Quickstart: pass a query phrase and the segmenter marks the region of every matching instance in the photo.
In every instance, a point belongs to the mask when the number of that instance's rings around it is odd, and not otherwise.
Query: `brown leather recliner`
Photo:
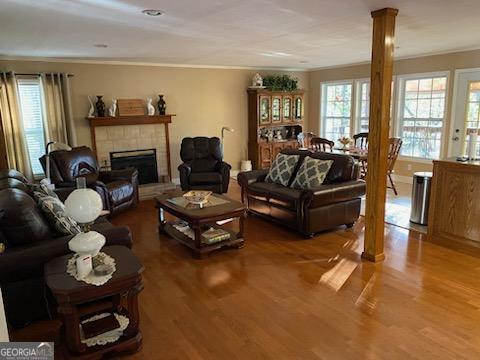
[[[183,162],[178,168],[180,176],[181,187],[183,191],[194,190],[192,189],[209,190],[218,193],[226,193],[228,190],[231,166],[223,161],[223,156],[222,147],[219,138],[215,137],[210,138],[206,137],[187,137],[182,140],[180,156]]]
[[[84,146],[66,150],[58,150],[50,153],[50,175],[52,183],[56,185],[56,191],[61,199],[64,200],[70,192],[74,190],[76,185],[75,181],[77,177],[85,177],[87,181],[87,186],[97,191],[100,195],[104,205],[104,209],[109,211],[112,215],[137,205],[139,200],[138,193],[138,173],[136,169],[131,169],[104,171],[100,171],[97,161],[91,149]],[[46,157],[43,156],[40,160],[45,170]]]
[[[359,168],[352,157],[347,155],[322,152],[313,152],[302,150],[285,150],[281,153],[300,155],[300,158],[288,184],[292,183],[301,164],[307,155],[317,159],[334,160],[324,182],[320,187],[306,190],[299,190],[264,181],[269,170],[256,170],[240,173],[237,178],[242,190],[242,201],[246,202],[248,211],[293,229],[301,233],[306,237],[310,237],[318,232],[336,227],[340,225],[351,227],[358,218],[360,213],[361,198],[365,193],[366,186],[364,181],[359,179]]]
[[[23,327],[33,320],[48,319],[49,302],[50,298],[48,291],[44,282],[43,271],[44,264],[53,258],[71,253],[68,247],[68,241],[74,236],[59,234],[51,227],[43,215],[32,196],[30,189],[24,176],[15,170],[0,170],[0,243],[5,244],[5,252],[0,254],[0,283],[8,322],[15,328]],[[101,233],[106,237],[106,246],[113,245],[132,246],[132,236],[130,230],[126,227],[115,227],[102,216],[92,225],[92,229]]]

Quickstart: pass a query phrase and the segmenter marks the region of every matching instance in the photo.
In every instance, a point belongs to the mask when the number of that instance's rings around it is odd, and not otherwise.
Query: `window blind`
[[[44,174],[39,158],[44,155],[45,139],[43,105],[41,86],[39,79],[18,79],[18,88],[21,112],[22,123],[32,171],[35,176],[40,176]]]

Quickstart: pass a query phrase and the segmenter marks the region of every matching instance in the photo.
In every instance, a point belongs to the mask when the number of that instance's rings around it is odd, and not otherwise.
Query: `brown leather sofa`
[[[104,205],[104,209],[109,211],[113,215],[137,205],[139,200],[138,193],[138,172],[134,169],[115,170],[107,171],[101,171],[92,150],[86,146],[82,146],[69,150],[57,150],[50,153],[50,175],[52,183],[57,187],[56,192],[63,201],[69,193],[75,189],[75,179],[81,176],[87,178],[87,186],[97,191],[100,195]],[[40,160],[45,170],[45,155]]]
[[[265,182],[268,170],[256,170],[240,173],[237,178],[242,190],[242,199],[246,204],[249,212],[263,217],[295,230],[307,237],[312,237],[315,233],[342,225],[351,227],[358,218],[360,213],[361,198],[365,193],[365,182],[359,179],[359,168],[352,157],[346,155],[321,152],[312,152],[305,150],[283,150],[283,154],[298,154],[300,158],[288,185],[292,183],[301,164],[306,155],[319,159],[334,161],[323,184],[317,188],[305,190],[299,190],[273,183]]]
[[[0,243],[5,244],[5,252],[0,254],[0,282],[8,321],[11,326],[18,328],[26,325],[35,320],[48,318],[49,312],[48,302],[53,302],[43,281],[43,268],[45,263],[56,257],[71,253],[68,247],[68,241],[73,237],[58,234],[49,225],[33,198],[24,176],[16,170],[0,170]],[[106,245],[115,245],[132,246],[132,236],[130,230],[126,227],[115,227],[104,218],[98,218],[92,229],[101,233],[106,237]]]

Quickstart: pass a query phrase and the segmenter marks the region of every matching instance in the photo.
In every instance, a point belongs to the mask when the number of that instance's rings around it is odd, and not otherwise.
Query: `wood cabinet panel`
[[[434,175],[432,181],[431,198],[429,212],[428,236],[433,241],[441,240],[454,241],[472,244],[480,246],[480,163],[465,164],[454,161],[434,161]]]
[[[272,145],[267,143],[266,143],[258,145],[260,149],[259,154],[259,167],[263,169],[268,168],[270,167],[272,160]]]

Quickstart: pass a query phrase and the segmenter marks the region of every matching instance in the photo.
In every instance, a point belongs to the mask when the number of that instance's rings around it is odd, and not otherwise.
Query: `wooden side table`
[[[108,282],[100,286],[91,285],[78,281],[66,272],[67,262],[73,254],[56,258],[46,264],[44,270],[46,283],[52,292],[58,304],[58,311],[63,317],[64,332],[63,336],[66,346],[62,346],[64,355],[68,359],[98,359],[108,353],[137,351],[140,347],[142,342],[142,337],[139,327],[138,294],[143,288],[141,273],[143,272],[144,267],[130,250],[123,246],[108,246],[101,250],[116,260],[116,271]],[[84,319],[103,312],[117,313],[129,317],[129,324],[122,336],[115,342],[100,346],[87,347],[81,340],[80,333],[80,323]]]

